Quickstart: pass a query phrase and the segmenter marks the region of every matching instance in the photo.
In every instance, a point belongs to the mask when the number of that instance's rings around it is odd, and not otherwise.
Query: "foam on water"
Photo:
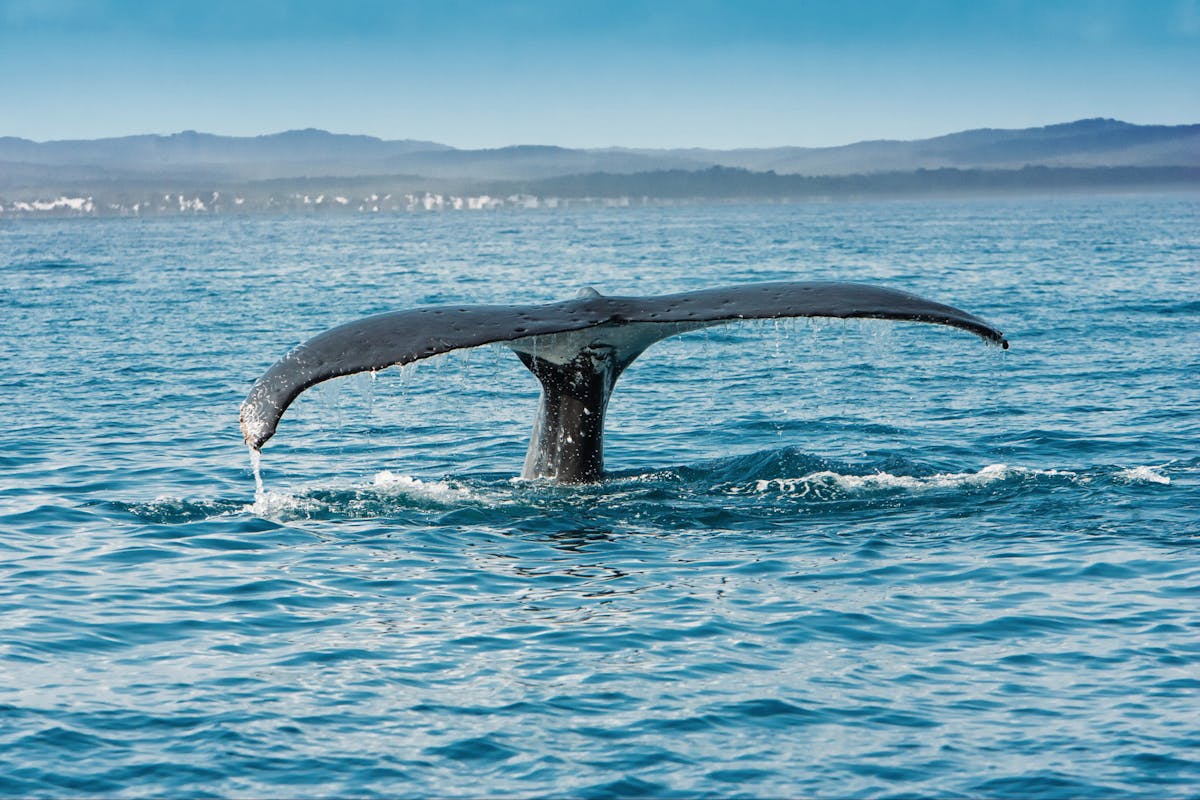
[[[328,503],[314,497],[283,491],[262,491],[256,493],[253,503],[243,506],[242,512],[266,519],[292,519],[309,517],[315,512],[323,512],[333,510]]]
[[[1073,471],[1053,469],[1037,469],[993,463],[975,472],[941,473],[923,477],[893,474],[882,471],[864,475],[844,474],[825,470],[794,478],[783,477],[757,480],[752,487],[733,487],[732,493],[751,491],[762,493],[771,492],[805,495],[833,490],[850,494],[900,490],[919,492],[937,489],[952,489],[962,487],[980,487],[1014,478],[1033,476],[1061,478],[1086,482],[1090,479]]]
[[[1139,466],[1122,470],[1116,474],[1118,477],[1131,482],[1143,482],[1167,485],[1171,484],[1171,479],[1161,472],[1162,467]]]
[[[507,481],[481,482],[473,488],[454,481],[442,480],[427,480],[390,471],[380,471],[368,482],[341,484],[318,483],[292,489],[256,491],[254,502],[236,507],[243,514],[282,522],[305,519],[359,519],[384,518],[407,511],[430,511],[469,507],[494,509],[513,502],[514,492]],[[213,513],[228,514],[232,509],[222,506]],[[182,505],[190,505],[190,501],[178,500]]]
[[[427,502],[449,505],[471,502],[480,502],[484,499],[480,494],[446,481],[425,481],[411,476],[399,474],[389,471],[382,471],[374,476],[372,484],[375,489],[385,494],[416,499]]]

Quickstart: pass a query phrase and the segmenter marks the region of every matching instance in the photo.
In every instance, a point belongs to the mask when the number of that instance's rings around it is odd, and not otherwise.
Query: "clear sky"
[[[1026,127],[1101,115],[1139,123],[1200,123],[1200,0],[418,0],[0,0],[0,134],[42,140],[198,130],[236,136],[310,127],[390,138],[431,139],[464,148],[536,143],[584,147],[829,145],[874,138],[911,139],[977,127]]]

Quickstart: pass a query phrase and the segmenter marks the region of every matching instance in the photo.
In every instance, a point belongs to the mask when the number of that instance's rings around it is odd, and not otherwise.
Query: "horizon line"
[[[852,146],[858,144],[884,142],[913,142],[930,140],[958,134],[991,131],[1025,131],[1077,125],[1084,123],[1114,123],[1135,127],[1187,128],[1200,126],[1200,122],[1172,124],[1131,122],[1113,117],[1097,116],[1023,127],[1002,127],[988,126],[965,128],[923,137],[905,139],[882,137],[859,139],[832,145],[801,145],[789,144],[722,147],[695,145],[649,146],[629,145],[575,146],[530,142],[520,142],[497,146],[475,147],[462,147],[431,139],[406,137],[402,138],[386,138],[372,134],[340,132],[311,126],[257,134],[227,134],[190,128],[170,133],[143,132],[87,138],[31,139],[19,136],[0,135],[0,142],[6,139],[27,142],[38,145],[85,142],[94,142],[141,138],[157,138],[166,139],[190,135],[229,139],[255,140],[300,133],[314,133],[340,137],[366,138],[385,143],[410,143],[435,145],[458,151],[484,151],[534,147],[589,151],[623,150],[634,151],[730,151],[792,149],[818,150]]]

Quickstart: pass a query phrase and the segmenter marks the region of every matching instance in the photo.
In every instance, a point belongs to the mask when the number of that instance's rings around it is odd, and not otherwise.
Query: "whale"
[[[256,454],[273,435],[284,413],[301,392],[321,382],[338,377],[401,365],[460,349],[498,343],[509,347],[541,384],[541,396],[521,477],[569,484],[602,481],[604,474],[603,439],[605,411],[620,374],[654,343],[675,335],[740,320],[801,317],[868,318],[936,324],[962,329],[1007,350],[1009,344],[999,329],[963,310],[896,289],[860,283],[783,281],[742,285],[655,296],[607,296],[589,287],[570,300],[540,305],[449,305],[415,308],[370,316],[327,330],[294,347],[256,379],[241,407],[240,422],[244,441]]]

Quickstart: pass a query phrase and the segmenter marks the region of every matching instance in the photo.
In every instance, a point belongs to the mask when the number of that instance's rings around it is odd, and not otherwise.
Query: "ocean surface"
[[[0,220],[0,796],[317,797],[337,796],[1200,797],[1200,194],[1181,195],[317,217]],[[962,331],[923,324],[819,320],[737,323],[656,344],[623,375],[609,409],[606,482],[571,488],[518,480],[539,390],[512,352],[492,346],[319,386],[298,399],[263,452],[260,494],[238,428],[238,407],[255,378],[299,340],[363,315],[427,304],[557,301],[588,285],[610,294],[650,294],[778,279],[872,281],[959,306],[996,324],[1013,343],[1006,353]]]

